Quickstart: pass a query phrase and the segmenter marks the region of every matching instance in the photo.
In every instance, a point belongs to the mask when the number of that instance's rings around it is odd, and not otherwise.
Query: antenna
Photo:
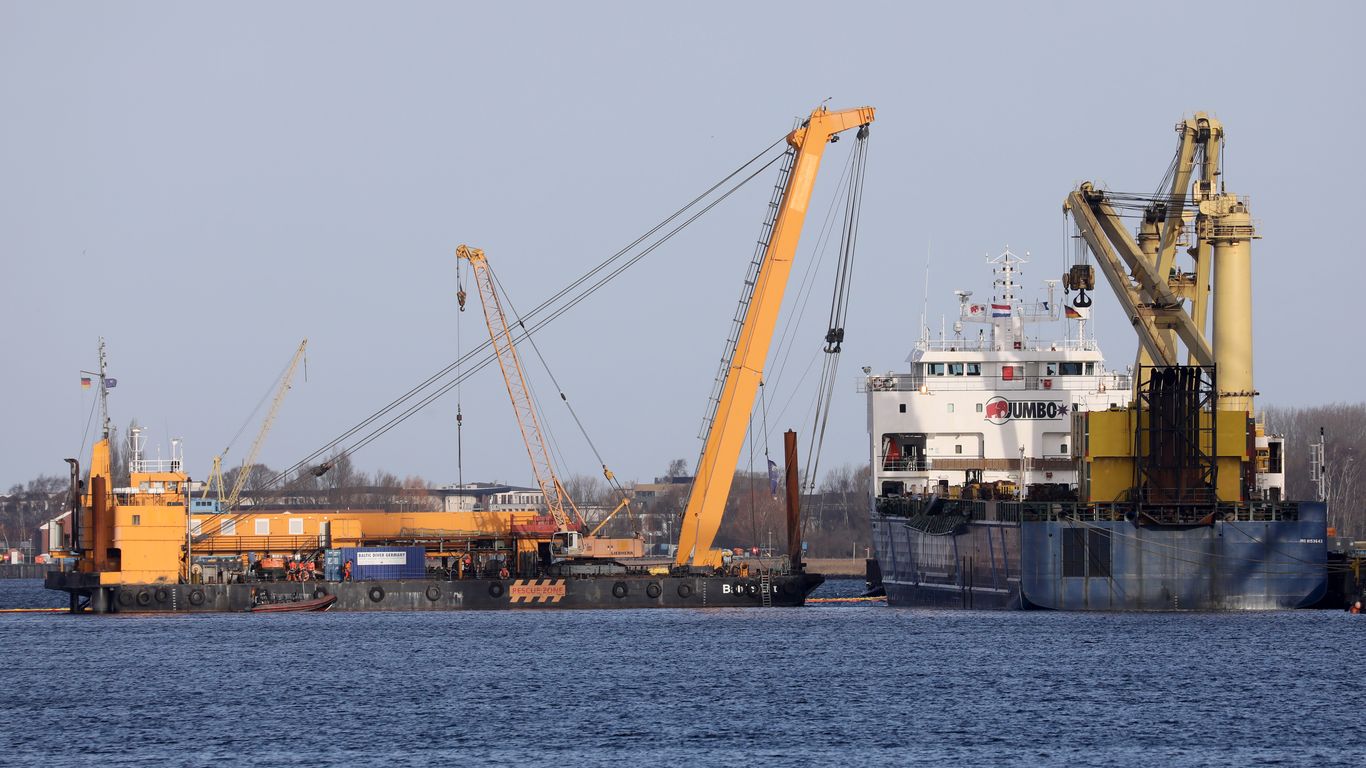
[[[922,337],[927,341],[929,337],[929,331],[927,323],[927,311],[930,275],[931,247],[931,241],[927,240],[927,246],[925,266],[925,273],[923,289],[922,311],[920,321]]]

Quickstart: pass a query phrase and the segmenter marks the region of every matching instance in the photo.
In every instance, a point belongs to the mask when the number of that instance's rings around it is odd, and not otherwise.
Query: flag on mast
[[[1078,308],[1069,305],[1065,305],[1065,315],[1067,319],[1076,319],[1083,320],[1089,318],[1089,308],[1083,307]]]
[[[89,377],[81,377],[81,383],[82,389],[87,390],[91,388],[92,384],[92,379]]]

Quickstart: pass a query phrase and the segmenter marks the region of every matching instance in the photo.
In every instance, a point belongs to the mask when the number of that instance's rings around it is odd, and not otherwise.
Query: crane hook
[[[1078,289],[1078,295],[1073,301],[1073,306],[1080,308],[1088,307],[1092,305],[1092,300],[1087,295],[1085,289]]]
[[[465,311],[466,301],[467,295],[465,290],[462,287],[457,290],[457,298],[460,312]]]

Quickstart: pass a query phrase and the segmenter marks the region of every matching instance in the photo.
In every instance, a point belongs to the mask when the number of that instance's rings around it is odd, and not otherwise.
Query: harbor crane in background
[[[813,111],[807,121],[787,135],[788,153],[781,170],[778,185],[750,272],[732,336],[728,340],[716,391],[704,428],[704,446],[684,513],[674,564],[713,567],[722,566],[722,553],[713,547],[739,460],[796,251],[825,147],[846,131],[857,128],[859,140],[865,139],[876,114],[872,106],[832,112],[822,106]]]
[[[224,482],[222,468],[222,460],[227,451],[214,457],[213,464],[209,480],[206,484],[201,498],[206,498],[211,489],[216,489],[221,511],[227,512],[235,508],[245,487],[247,479],[277,415],[297,369],[305,354],[308,341],[305,337],[300,343],[281,379],[270,407],[257,435],[248,452],[227,495],[223,495]]]
[[[513,334],[501,305],[490,268],[482,250],[462,244],[457,249],[457,259],[468,261],[481,300],[490,337],[537,484],[543,495],[548,513],[554,524],[552,539],[557,554],[573,557],[638,557],[643,555],[643,541],[640,537],[622,538],[604,538],[596,535],[627,503],[625,499],[593,530],[589,532],[580,512],[556,475],[529,386],[514,343]],[[610,481],[612,476],[603,468]]]

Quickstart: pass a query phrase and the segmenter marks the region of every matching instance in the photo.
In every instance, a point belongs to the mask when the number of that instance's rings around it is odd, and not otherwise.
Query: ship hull
[[[232,584],[98,584],[95,574],[56,572],[47,575],[46,587],[68,592],[73,610],[101,613],[198,613],[250,611],[264,605],[282,605],[336,595],[329,611],[544,610],[553,609],[799,607],[825,579],[819,574],[772,575],[768,580],[727,576],[590,577],[581,578],[428,580],[341,582],[263,582]]]
[[[974,609],[1047,609],[1072,611],[1273,610],[1311,607],[1321,599],[1327,587],[1326,522],[1321,505],[1304,504],[1295,520],[1253,521],[1219,521],[1187,526],[1142,525],[1132,521],[970,521],[947,532],[929,533],[911,526],[904,517],[873,515],[873,534],[882,580],[890,605]]]

